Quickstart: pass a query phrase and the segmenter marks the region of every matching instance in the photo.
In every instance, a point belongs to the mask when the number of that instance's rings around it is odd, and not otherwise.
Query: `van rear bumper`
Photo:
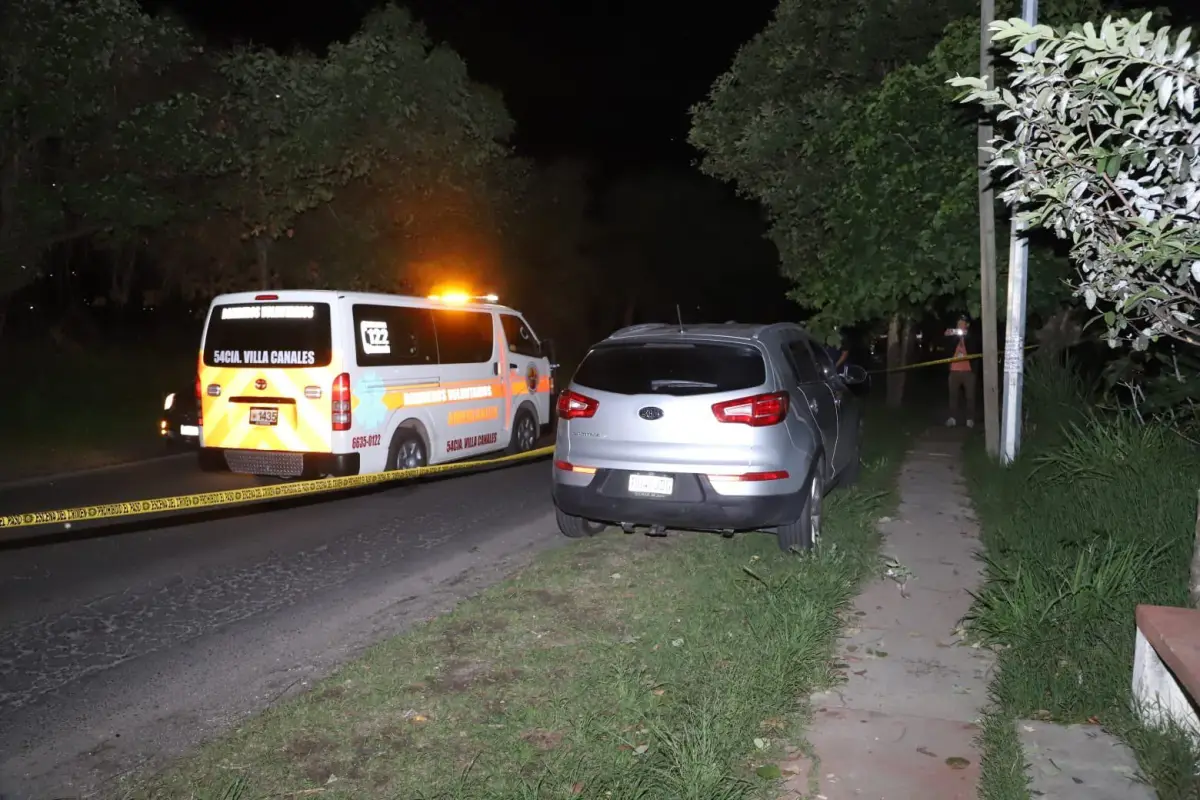
[[[346,476],[360,474],[360,454],[356,452],[344,454],[255,450],[201,447],[198,454],[199,466],[206,471],[228,471],[237,473],[276,477],[315,478],[325,476]]]

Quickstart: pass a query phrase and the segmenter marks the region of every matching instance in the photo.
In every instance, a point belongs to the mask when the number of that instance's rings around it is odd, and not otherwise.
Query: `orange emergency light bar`
[[[471,302],[498,303],[498,296],[494,294],[471,296],[464,292],[451,291],[438,294],[431,294],[428,299],[450,305],[464,305]]]

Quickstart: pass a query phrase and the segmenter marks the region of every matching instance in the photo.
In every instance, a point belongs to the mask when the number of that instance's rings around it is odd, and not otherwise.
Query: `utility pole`
[[[988,117],[982,117],[978,128],[978,156],[981,300],[983,400],[985,441],[988,457],[997,458],[1000,440],[998,337],[996,289],[997,291],[995,210],[991,177],[988,171],[991,159],[985,148],[990,146],[993,130]],[[995,74],[991,50],[991,26],[995,16],[995,0],[981,0],[980,73],[990,88],[994,88]]]
[[[1021,434],[1024,347],[1028,261],[1028,240],[1023,234],[1024,225],[1018,220],[1018,209],[1013,208],[1012,215],[1008,284],[1006,336],[1004,358],[1004,379],[1003,412],[1001,432],[1001,464],[1010,464],[1018,456]],[[1023,0],[1023,20],[1030,25],[1037,25],[1038,0]],[[1031,55],[1035,50],[1032,42],[1026,49]]]

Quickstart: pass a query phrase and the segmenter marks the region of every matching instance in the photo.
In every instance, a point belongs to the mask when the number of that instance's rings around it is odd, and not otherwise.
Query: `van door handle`
[[[808,405],[811,411],[815,412],[819,412],[819,402],[815,399],[810,399]]]
[[[497,376],[499,375],[499,362],[493,362],[493,374]]]
[[[519,371],[519,365],[515,363],[510,362],[509,367],[510,367],[510,371]]]

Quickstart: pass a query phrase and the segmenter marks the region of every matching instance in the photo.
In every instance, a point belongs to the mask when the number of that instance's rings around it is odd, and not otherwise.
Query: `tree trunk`
[[[1197,518],[1194,534],[1194,544],[1190,570],[1189,602],[1192,608],[1200,609],[1200,503],[1198,503]],[[1200,497],[1200,491],[1197,496]]]
[[[260,235],[255,238],[255,246],[256,262],[258,270],[260,289],[265,290],[270,289],[270,276],[268,259],[270,243],[270,239],[264,235]]]
[[[130,298],[136,263],[137,245],[122,244],[113,255],[111,273],[110,298],[122,313],[127,308]]]
[[[904,374],[899,368],[903,366],[904,356],[904,344],[902,340],[902,317],[898,314],[894,314],[891,318],[888,325],[886,362],[888,370],[886,384],[886,402],[888,407],[897,408],[901,405],[903,397],[904,379]]]

